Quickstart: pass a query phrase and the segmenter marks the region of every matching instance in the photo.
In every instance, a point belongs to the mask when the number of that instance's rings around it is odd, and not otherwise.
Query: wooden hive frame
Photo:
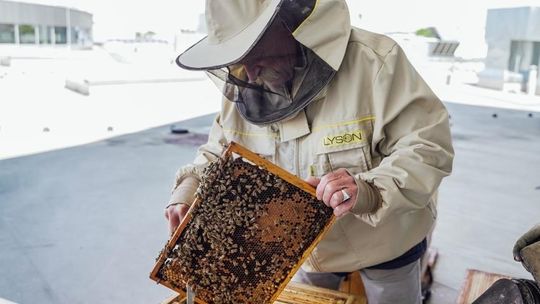
[[[265,159],[234,142],[231,142],[223,154],[222,158],[231,157],[235,154],[259,167],[273,174],[292,185],[306,192],[313,197],[316,197],[316,189],[311,185]],[[167,258],[168,253],[173,249],[184,230],[193,218],[193,212],[201,205],[201,200],[197,197],[184,218],[160,254],[154,267],[150,275],[151,279],[179,293],[180,298],[186,296],[186,292],[184,290],[174,286],[170,282],[165,281],[158,277],[158,272],[164,264]],[[327,232],[335,221],[335,216],[332,215],[330,219],[311,244],[304,252],[301,257],[279,286],[276,293],[274,293],[270,303],[274,302],[285,288],[293,276]],[[197,303],[206,304],[206,302],[198,298],[194,299]]]
[[[365,297],[353,295],[339,291],[316,287],[299,283],[290,282],[285,288],[273,304],[367,304]],[[160,304],[185,304],[186,300],[185,296],[173,295]]]

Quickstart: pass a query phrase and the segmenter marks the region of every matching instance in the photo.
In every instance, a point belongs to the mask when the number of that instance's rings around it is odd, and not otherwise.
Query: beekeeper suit
[[[194,162],[178,171],[171,198],[165,211],[171,230],[176,227],[193,200],[203,168],[212,160],[219,156],[228,142],[235,141],[307,181],[317,188],[317,196],[333,209],[338,219],[325,237],[314,250],[295,277],[295,280],[336,289],[343,273],[361,270],[369,303],[420,303],[420,274],[419,259],[426,249],[426,237],[436,218],[435,193],[442,179],[451,173],[453,153],[446,109],[410,64],[400,47],[390,38],[351,27],[348,10],[344,0],[206,0],[207,36],[180,55],[176,63],[185,69],[206,71],[223,93],[222,107],[213,124],[207,144],[201,146]]]

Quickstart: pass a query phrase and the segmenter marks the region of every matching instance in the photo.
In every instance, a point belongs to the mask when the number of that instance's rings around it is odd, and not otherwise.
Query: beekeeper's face
[[[270,27],[259,41],[246,57],[239,62],[244,66],[249,82],[254,83],[256,82],[267,86],[271,89],[276,89],[282,87],[288,83],[294,76],[294,67],[296,63],[297,52],[296,43],[293,37],[289,31],[282,23],[278,22]]]

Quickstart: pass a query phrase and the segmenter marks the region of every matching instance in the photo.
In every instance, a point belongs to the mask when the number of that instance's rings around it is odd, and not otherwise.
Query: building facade
[[[485,39],[488,45],[488,51],[485,63],[485,70],[479,74],[479,85],[485,87],[502,90],[524,91],[529,90],[540,92],[539,88],[526,88],[529,83],[538,83],[537,81],[529,82],[529,75],[536,75],[530,71],[535,71],[540,63],[540,7],[518,7],[512,8],[492,9],[488,10]]]
[[[52,6],[37,4],[0,0],[0,44],[29,45],[62,45],[80,48],[87,48],[92,46],[92,27],[93,23],[92,14],[78,10],[66,7]]]

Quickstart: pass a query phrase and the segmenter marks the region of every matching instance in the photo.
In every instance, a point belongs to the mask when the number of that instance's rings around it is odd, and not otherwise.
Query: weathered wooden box
[[[459,296],[457,302],[459,304],[468,304],[473,302],[489,288],[495,282],[500,279],[507,278],[511,278],[504,275],[486,272],[474,269],[468,269],[467,271],[466,278],[464,282]]]

